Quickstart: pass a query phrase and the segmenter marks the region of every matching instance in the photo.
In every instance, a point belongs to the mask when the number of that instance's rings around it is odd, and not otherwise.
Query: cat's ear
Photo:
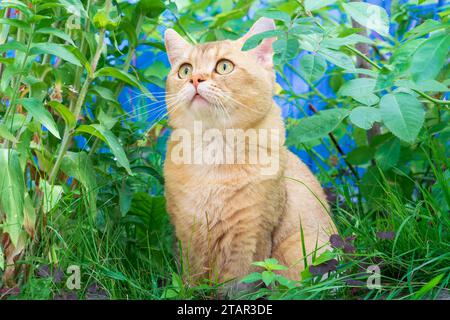
[[[273,51],[272,44],[277,38],[265,38],[260,45],[249,51],[255,55],[259,63],[264,67],[269,69],[273,67]],[[256,21],[249,31],[240,39],[242,45],[251,37],[257,34],[268,31],[275,30],[276,26],[273,20],[268,18],[262,17]]]
[[[175,30],[171,29],[166,29],[164,36],[165,45],[170,64],[173,65],[183,54],[191,45],[181,37]]]

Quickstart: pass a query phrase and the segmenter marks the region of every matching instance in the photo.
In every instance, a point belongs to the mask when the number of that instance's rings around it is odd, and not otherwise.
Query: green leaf
[[[21,20],[17,19],[10,19],[0,18],[0,25],[8,25],[13,26],[17,28],[21,29],[29,33],[31,30],[30,25],[25,22]]]
[[[14,246],[17,246],[23,223],[23,214],[25,190],[24,174],[20,166],[18,151],[11,149],[6,149],[2,148],[0,151],[0,207],[6,216],[6,220],[3,225],[3,231],[8,234]]]
[[[113,92],[108,88],[103,87],[98,85],[97,85],[94,87],[90,88],[90,92],[99,96],[103,99],[109,102],[116,104],[118,104]]]
[[[317,10],[335,3],[338,1],[336,0],[305,0],[304,4],[306,10],[311,11]]]
[[[288,269],[287,267],[279,264],[278,260],[273,258],[269,258],[264,261],[265,267],[268,270],[284,270]]]
[[[111,278],[112,279],[120,281],[127,281],[127,277],[121,272],[120,271],[110,270],[105,268],[105,269],[102,270],[102,273],[106,276]]]
[[[355,149],[350,152],[346,155],[346,158],[349,163],[355,165],[362,165],[367,163],[371,160],[373,159],[375,153],[375,149],[371,147],[367,146],[363,146]]]
[[[382,97],[380,101],[380,115],[386,127],[395,135],[402,140],[410,143],[414,142],[423,124],[425,112],[421,103],[417,98],[407,93],[395,93],[393,94],[388,94]]]
[[[350,96],[355,100],[366,105],[371,105],[378,104],[379,100],[378,96],[373,93],[376,83],[376,79],[366,78],[358,78],[345,82],[344,85],[340,89],[338,93],[342,96]]]
[[[176,290],[172,288],[165,288],[162,294],[161,298],[164,299],[170,299],[175,298],[179,296],[179,292]]]
[[[252,49],[258,46],[261,42],[263,40],[267,38],[273,38],[278,36],[282,34],[282,30],[271,30],[263,32],[254,35],[247,39],[242,48],[242,51],[247,51]]]
[[[26,52],[26,47],[23,43],[13,40],[7,43],[0,45],[0,53],[11,50],[15,50],[23,52]]]
[[[422,298],[429,292],[439,284],[443,277],[444,277],[445,273],[443,273],[437,276],[432,279],[427,283],[418,291],[416,293],[414,296],[414,299],[420,299]]]
[[[383,179],[379,171],[380,169],[375,166],[370,166],[367,170],[362,179],[360,185],[361,193],[366,200],[372,205],[379,206],[379,199],[385,195],[383,188]]]
[[[0,124],[0,137],[4,139],[8,140],[16,144],[17,140],[15,137],[4,124]]]
[[[145,15],[150,18],[155,18],[159,16],[166,8],[164,2],[161,0],[140,0],[137,7],[137,10],[142,12]]]
[[[34,207],[33,202],[28,192],[25,192],[24,203],[24,220],[23,224],[26,231],[30,236],[34,236],[35,232],[36,224],[36,211]]]
[[[138,43],[138,41],[135,29],[130,21],[126,20],[122,20],[120,26],[119,25],[119,30],[123,30],[125,33],[127,37],[129,43],[129,47],[132,48],[136,48]]]
[[[61,198],[62,196],[63,190],[62,186],[56,185],[50,185],[47,181],[43,180],[41,180],[41,185],[40,183],[41,191],[42,189],[44,195],[43,200],[43,212],[46,213],[50,212],[56,205]]]
[[[430,79],[422,81],[418,83],[416,83],[410,80],[401,79],[394,82],[395,86],[402,87],[410,89],[423,91],[426,92],[445,92],[449,91],[449,87],[444,84],[433,79]]]
[[[275,277],[275,274],[273,272],[269,271],[263,271],[261,275],[261,278],[265,285],[268,286],[271,284]]]
[[[342,109],[332,109],[330,110],[320,111],[319,113],[309,117],[300,119],[297,125],[291,128],[288,133],[287,142],[290,145],[303,143],[324,137],[329,133],[335,129],[348,114],[348,110]]]
[[[355,66],[352,59],[347,55],[339,51],[332,50],[325,48],[320,48],[318,52],[319,54],[331,63],[345,70],[355,71]]]
[[[289,29],[289,34],[299,36],[304,35],[313,34],[322,35],[324,32],[321,28],[314,24],[301,24],[303,23],[296,25]]]
[[[351,2],[349,3],[343,3],[343,6],[346,12],[356,21],[360,24],[384,36],[389,36],[389,19],[387,13],[385,9],[379,6],[363,2]]]
[[[255,272],[244,277],[240,282],[245,283],[251,283],[259,281],[262,279],[261,273]]]
[[[132,169],[133,173],[140,173],[149,175],[153,177],[158,180],[158,182],[162,185],[164,185],[164,178],[158,171],[158,170],[153,167],[149,166],[133,166]]]
[[[31,54],[47,54],[56,56],[64,60],[77,66],[82,66],[82,62],[80,62],[79,58],[75,55],[63,45],[59,44],[44,42],[46,43],[34,43],[30,51]]]
[[[258,266],[264,268],[266,268],[266,262],[260,261],[255,261],[257,262],[253,262],[252,265]]]
[[[409,38],[408,40],[423,36],[433,31],[440,29],[445,28],[445,24],[435,20],[431,19],[427,20],[426,20],[421,24],[412,29],[405,33],[405,38]]]
[[[322,33],[318,33],[310,32],[312,33],[302,34],[298,35],[298,39],[299,43],[301,49],[312,52],[316,53],[321,47],[321,43],[324,37]]]
[[[122,188],[118,190],[119,198],[119,209],[122,216],[123,217],[127,214],[130,209],[132,203],[133,193],[131,189],[125,184]]]
[[[111,130],[114,126],[117,123],[118,119],[117,117],[114,117],[107,115],[101,108],[97,116],[98,121],[103,125],[106,129]]]
[[[411,64],[412,58],[411,58],[414,53],[417,49],[426,39],[420,38],[413,40],[407,41],[399,46],[393,51],[392,56],[390,60],[391,63],[395,68],[399,72],[404,73],[409,70]]]
[[[149,97],[153,98],[153,95],[149,92],[147,88],[140,83],[133,75],[118,69],[111,67],[105,67],[95,72],[95,77],[105,76],[109,76],[115,78],[116,78],[130,85],[138,88],[145,94]]]
[[[309,54],[301,57],[300,62],[300,71],[308,81],[313,82],[318,80],[322,77],[326,70],[327,66],[326,61],[319,55],[315,55]]]
[[[261,16],[262,16],[276,20],[283,21],[285,24],[289,24],[291,20],[290,15],[287,13],[282,11],[276,10],[264,10],[257,13]]]
[[[247,14],[247,10],[245,10],[240,8],[238,9],[233,10],[226,12],[222,12],[214,16],[214,20],[215,20],[211,27],[215,28],[219,27],[223,25],[227,22],[231,20],[238,19],[243,17]]]
[[[319,265],[335,258],[336,258],[336,253],[333,252],[329,250],[326,250],[318,257],[313,261],[312,265],[315,266]]]
[[[309,268],[307,268],[300,273],[302,281],[303,280],[309,279],[313,277],[312,273],[309,270]]]
[[[47,104],[51,107],[61,115],[65,122],[67,127],[72,128],[76,127],[76,121],[75,117],[68,108],[59,102],[57,101],[51,101]]]
[[[96,181],[92,174],[94,172],[94,168],[88,156],[85,152],[81,152],[77,153],[73,152],[67,152],[62,161],[61,167],[65,174],[72,177],[78,181],[90,192],[95,192],[96,188]]]
[[[388,170],[396,165],[399,159],[400,155],[400,144],[399,140],[395,138],[391,138],[382,144],[376,152],[375,154],[375,158],[379,167],[384,170]]]
[[[95,136],[99,138],[105,142],[110,148],[112,152],[116,158],[118,163],[125,168],[125,169],[130,175],[132,174],[129,162],[125,153],[120,143],[113,133],[100,124],[94,124],[90,125],[82,125],[77,128],[76,132],[82,133],[81,132],[90,134]]]
[[[177,273],[173,272],[172,273],[172,286],[177,289],[182,289],[183,287],[183,281],[181,277]]]
[[[90,63],[83,54],[77,47],[73,46],[65,46],[65,48],[73,54],[84,67],[87,71],[90,76],[92,72],[92,69]]]
[[[64,157],[61,165],[61,169],[67,176],[72,177],[78,181],[83,186],[86,193],[88,197],[89,209],[92,216],[95,216],[97,212],[96,208],[97,186],[95,175],[93,172],[95,172],[93,165],[88,155],[84,152],[74,153],[76,152],[67,152]]]
[[[27,123],[27,118],[22,114],[14,113],[16,114],[8,115],[4,120],[4,124],[8,129],[13,134]]]
[[[68,12],[74,15],[86,18],[88,15],[81,1],[79,0],[58,0]]]
[[[289,60],[294,58],[298,53],[299,47],[299,43],[297,38],[291,38],[287,39],[280,39],[276,40],[273,44],[274,53],[274,63],[277,64],[283,64]]]
[[[347,45],[354,45],[360,43],[373,44],[373,40],[365,36],[358,34],[352,34],[350,35],[345,37],[331,38],[326,38],[321,42],[321,46],[337,50],[341,47]]]
[[[75,46],[75,44],[69,35],[61,30],[51,27],[44,27],[46,28],[42,28],[36,31],[36,33],[47,34],[52,35],[66,41],[72,45]]]
[[[46,127],[54,136],[60,139],[60,135],[56,124],[49,111],[45,109],[42,103],[38,100],[34,98],[25,98],[21,99],[17,99],[17,103],[23,105],[28,112],[40,123]]]
[[[350,121],[357,126],[363,129],[368,130],[372,127],[375,122],[381,122],[381,116],[378,108],[361,106],[356,108],[352,110],[349,116]]]
[[[450,44],[450,35],[443,33],[442,34],[428,38],[419,46],[413,55],[410,66],[410,70],[413,80],[417,82],[436,78],[443,66],[445,65]]]

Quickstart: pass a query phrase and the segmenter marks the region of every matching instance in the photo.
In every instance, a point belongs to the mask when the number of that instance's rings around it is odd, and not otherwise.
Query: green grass
[[[340,261],[336,270],[329,273],[326,278],[312,277],[294,285],[287,284],[282,280],[273,282],[269,289],[260,286],[256,292],[239,295],[234,298],[305,299],[404,299],[435,298],[447,290],[450,279],[450,223],[448,211],[440,206],[427,187],[414,181],[417,190],[414,201],[406,199],[398,186],[388,181],[382,173],[378,176],[379,197],[371,207],[365,202],[361,205],[350,197],[341,196],[342,200],[333,209],[333,216],[342,237],[354,236],[355,253],[345,253],[340,249],[334,249],[334,256]],[[74,193],[66,195],[60,207],[67,210],[58,210],[48,215],[44,235],[33,255],[20,262],[38,269],[40,265],[53,264],[65,270],[71,265],[81,266],[81,289],[76,291],[77,297],[84,300],[91,284],[96,283],[106,291],[106,296],[112,299],[159,299],[164,298],[187,299],[218,299],[219,285],[206,283],[197,287],[184,286],[178,271],[173,252],[173,230],[164,210],[154,210],[164,208],[164,199],[160,197],[148,206],[149,196],[144,194],[134,198],[129,213],[123,218],[113,203],[100,206],[102,215],[94,219],[87,214],[84,197]],[[61,283],[56,283],[50,278],[37,276],[35,270],[30,270],[29,277],[22,287],[19,295],[9,298],[48,299],[64,290],[66,275]],[[380,262],[382,289],[368,289],[365,284],[368,276],[366,267]],[[376,233],[381,231],[394,231],[394,239],[380,239]],[[449,186],[443,175],[433,175],[444,191]],[[341,185],[339,190],[345,190],[347,186]]]

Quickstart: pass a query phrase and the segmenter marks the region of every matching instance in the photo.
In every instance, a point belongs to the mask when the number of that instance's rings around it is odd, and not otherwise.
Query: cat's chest
[[[228,211],[238,210],[241,205],[245,205],[242,199],[247,194],[257,189],[258,179],[248,168],[219,168],[212,166],[193,166],[189,168],[185,167],[183,171],[183,178],[170,184],[171,193],[178,205],[184,209],[189,208],[186,213],[190,215],[203,215],[207,213],[213,216],[221,216]],[[247,206],[252,200],[251,198],[247,198]]]

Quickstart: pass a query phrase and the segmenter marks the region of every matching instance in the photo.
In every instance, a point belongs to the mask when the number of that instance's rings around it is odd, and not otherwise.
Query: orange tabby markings
[[[328,214],[329,209],[321,186],[306,166],[284,146],[285,130],[279,107],[273,102],[273,95],[276,88],[272,59],[272,39],[266,39],[256,48],[245,52],[241,50],[245,41],[254,34],[274,29],[274,21],[262,17],[243,38],[235,41],[228,40],[192,46],[171,29],[166,31],[165,40],[167,51],[172,68],[167,80],[167,95],[176,98],[176,102],[169,105],[169,123],[174,133],[168,144],[165,169],[167,208],[182,246],[182,259],[188,281],[195,281],[200,278],[222,281],[240,278],[253,271],[252,262],[274,257],[290,268],[282,273],[292,279],[299,279],[304,262],[300,234],[300,223],[303,230],[307,254],[311,254],[316,248],[320,251],[327,247],[329,235],[336,230]],[[277,154],[278,163],[273,170],[264,172],[267,161],[250,161],[250,157],[244,157],[243,161],[233,163],[194,161],[199,150],[192,141],[179,154],[179,136],[193,137],[195,126],[200,121],[204,130],[214,129],[214,135],[222,135],[224,139],[211,138],[206,143],[220,154],[221,148],[226,151],[230,144],[226,137],[228,129],[245,135],[247,130],[275,132],[277,144],[259,140],[241,139],[241,152],[264,149],[266,155]],[[179,162],[176,154],[185,160]],[[184,154],[192,151],[192,157]]]

